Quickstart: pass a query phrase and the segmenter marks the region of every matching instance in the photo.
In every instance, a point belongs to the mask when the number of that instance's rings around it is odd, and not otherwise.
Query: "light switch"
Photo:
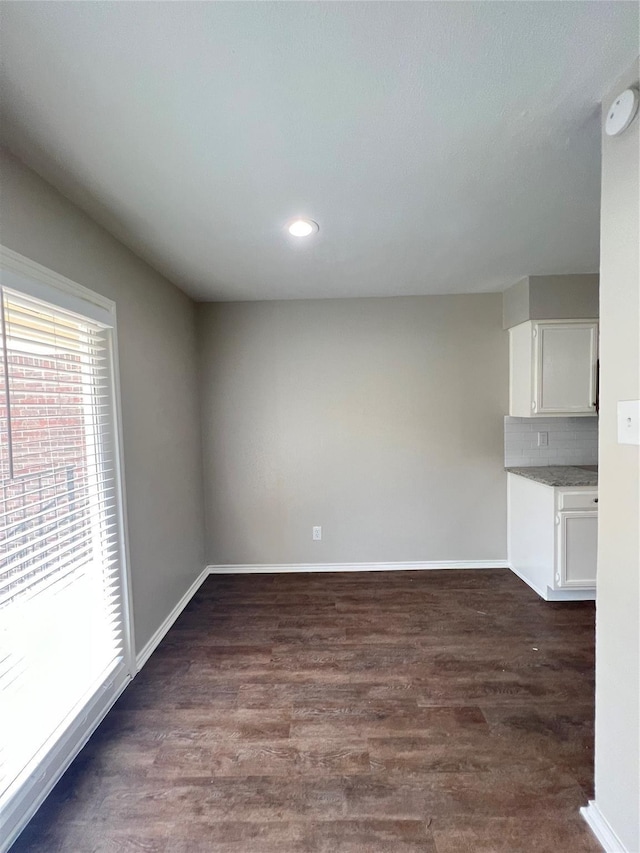
[[[617,405],[618,427],[618,443],[623,444],[640,445],[640,400],[633,401],[619,401]]]

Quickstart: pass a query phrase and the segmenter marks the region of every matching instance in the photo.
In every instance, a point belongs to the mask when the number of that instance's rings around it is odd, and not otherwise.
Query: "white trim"
[[[110,312],[115,308],[115,302],[106,297],[87,288],[10,249],[0,243],[0,264],[3,268],[37,281],[48,285],[93,305],[98,306]]]
[[[548,586],[544,589],[540,588],[531,581],[531,579],[523,574],[512,565],[508,566],[515,575],[526,584],[544,600],[553,602],[572,601],[596,600],[596,588],[568,589],[555,590]]]
[[[547,585],[547,593],[544,599],[551,602],[574,601],[597,601],[597,592],[595,587],[587,588],[588,587],[563,589],[557,590]]]
[[[507,509],[507,527],[506,531],[507,545],[507,561],[511,569],[512,567],[512,548],[511,521],[510,514],[511,516],[511,489],[512,479],[509,472],[507,472],[507,487],[506,491]]]
[[[191,600],[210,573],[210,567],[205,567],[204,569],[191,585],[148,641],[136,656],[136,663],[137,671],[139,672],[168,632],[174,623]]]
[[[580,809],[580,814],[589,826],[595,836],[602,846],[606,853],[630,853],[619,838],[603,814],[594,800],[590,800],[587,806]]]
[[[272,564],[241,564],[211,565],[207,567],[210,574],[242,574],[265,573],[325,572],[358,572],[381,571],[445,570],[458,569],[484,569],[511,568],[506,560],[479,560],[467,561],[435,561],[397,562],[326,563]]]
[[[527,577],[512,565],[510,563],[509,567],[514,574],[527,585],[542,598],[547,601],[547,591],[544,591],[536,585]]]
[[[45,768],[34,771],[33,775],[37,780],[28,791],[24,790],[3,812],[3,821],[2,828],[5,834],[0,840],[0,853],[6,853],[21,833],[103,720],[132,679],[128,674],[107,685],[107,689],[98,691],[85,712],[77,722],[73,724],[51,751],[51,755],[59,762],[52,768],[49,760]]]
[[[35,796],[30,792],[31,801],[27,810],[21,814],[18,819],[11,820],[8,814],[4,827],[8,832],[7,838],[0,841],[0,853],[6,853],[23,829],[39,808],[56,784],[87,742],[131,680],[131,676],[127,675],[108,690],[99,692],[95,698],[96,704],[101,703],[98,711],[92,714],[83,714],[80,723],[73,730],[73,747],[65,753],[64,762],[57,767],[55,772],[47,777],[43,773],[40,787]],[[205,567],[140,652],[135,660],[138,673],[142,668],[209,574],[209,567]],[[68,744],[72,737],[66,737],[63,743]],[[60,744],[55,749],[60,750]]]
[[[503,560],[482,560],[478,561],[447,561],[374,563],[252,564],[207,565],[191,585],[145,645],[136,656],[136,668],[140,671],[202,584],[210,574],[294,573],[299,572],[352,572],[463,569],[483,569],[510,568],[508,562]]]
[[[113,433],[116,465],[115,466],[115,479],[120,499],[117,504],[119,527],[121,532],[120,551],[120,572],[123,622],[126,650],[125,658],[128,670],[133,679],[138,670],[135,659],[135,633],[133,613],[133,600],[129,538],[124,451],[118,339],[115,302],[112,310],[113,324],[110,329],[111,342],[110,356]]]
[[[113,468],[118,520],[118,535],[124,635],[123,640],[123,658],[110,673],[105,673],[85,705],[71,711],[72,721],[55,731],[13,784],[3,796],[3,811],[5,836],[0,842],[0,853],[4,852],[20,833],[85,744],[135,674],[133,654],[133,621],[128,563],[128,543],[122,445],[122,433],[115,302],[5,247],[0,244],[0,283],[62,309],[95,321],[105,329],[109,354],[110,390],[110,428],[116,448]]]

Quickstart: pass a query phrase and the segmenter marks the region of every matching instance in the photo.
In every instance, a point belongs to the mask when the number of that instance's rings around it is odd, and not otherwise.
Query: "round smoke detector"
[[[605,126],[605,131],[608,136],[617,136],[624,132],[632,122],[638,110],[638,91],[633,88],[629,88],[616,97],[608,111]]]

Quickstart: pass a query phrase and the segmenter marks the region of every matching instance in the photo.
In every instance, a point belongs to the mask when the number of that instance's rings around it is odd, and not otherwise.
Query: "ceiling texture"
[[[501,290],[525,275],[592,272],[598,269],[600,152],[599,113],[602,96],[639,53],[637,2],[562,2],[2,2],[2,141],[20,158],[143,258],[198,301],[466,293]],[[306,241],[290,237],[283,226],[299,214],[317,220],[321,231]]]

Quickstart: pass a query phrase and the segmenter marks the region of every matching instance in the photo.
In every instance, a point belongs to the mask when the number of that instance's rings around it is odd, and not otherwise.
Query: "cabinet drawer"
[[[574,491],[560,492],[558,496],[558,510],[568,510],[572,509],[579,510],[597,510],[598,506],[598,493],[595,489],[594,491]]]

